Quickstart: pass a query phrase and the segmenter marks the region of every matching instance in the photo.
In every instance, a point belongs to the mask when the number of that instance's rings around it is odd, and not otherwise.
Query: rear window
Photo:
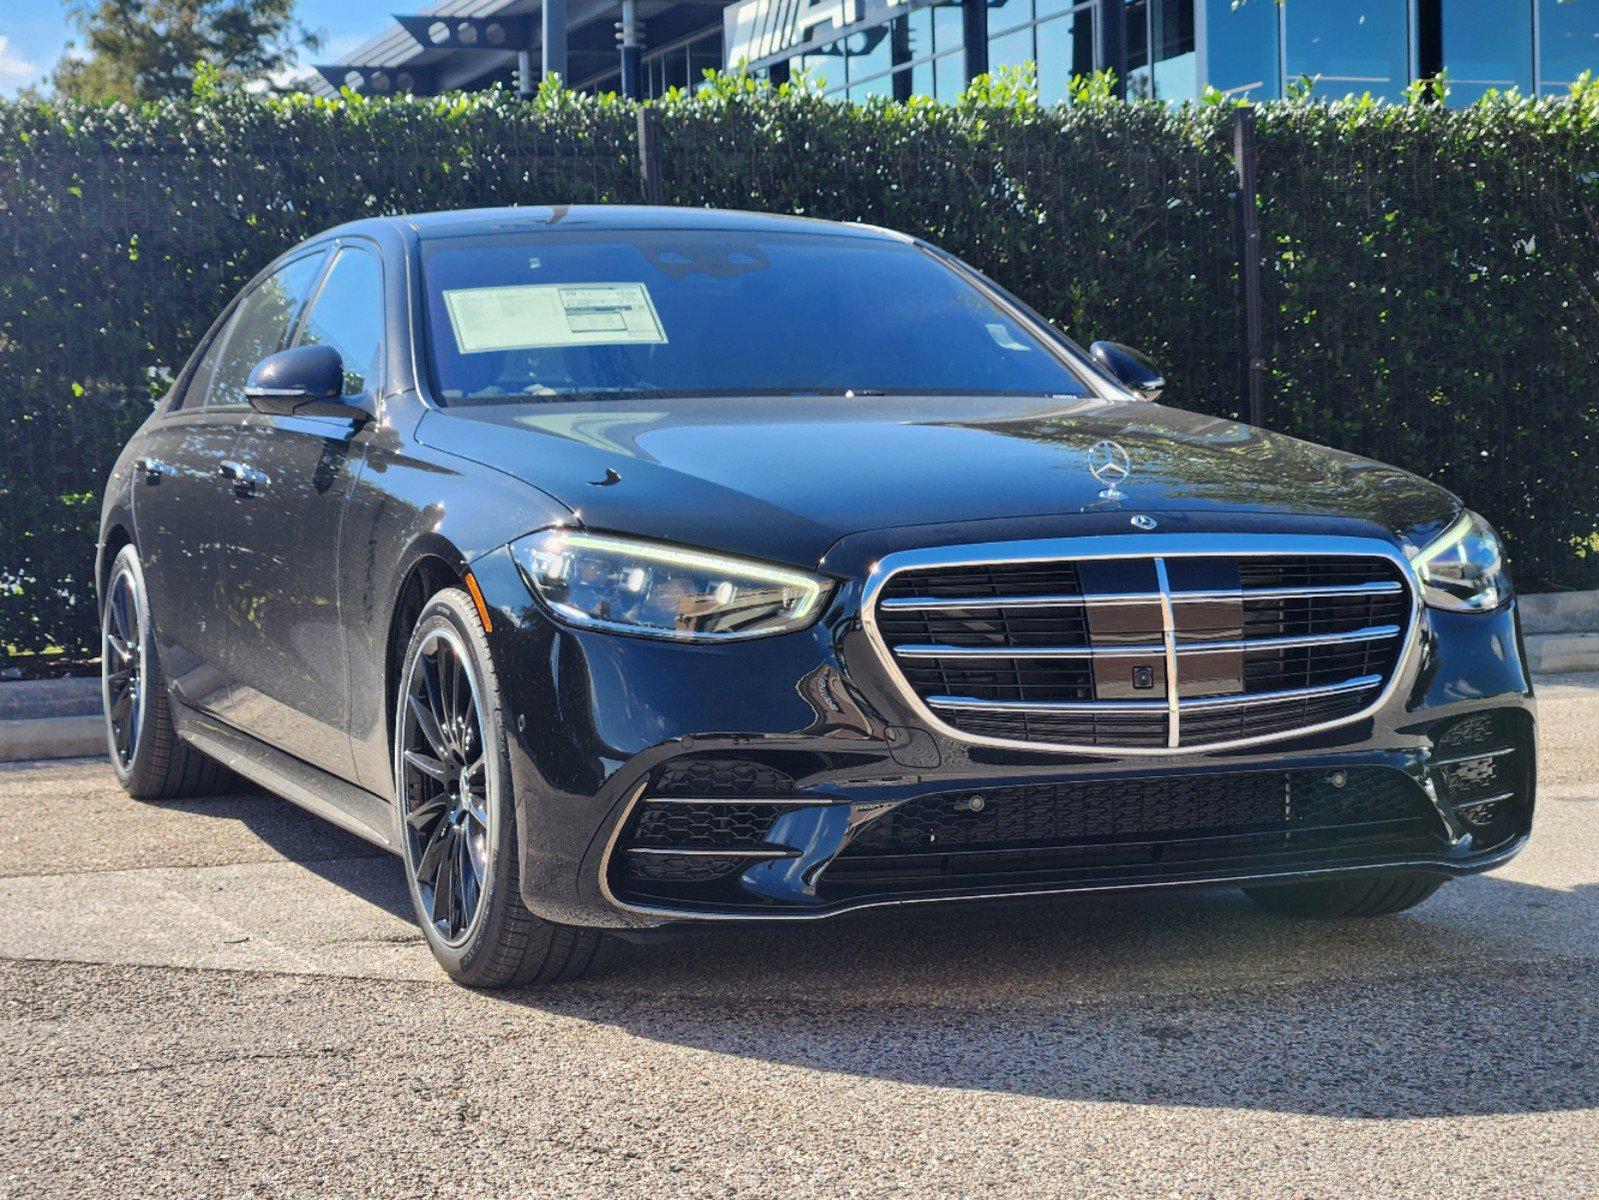
[[[846,236],[678,231],[630,231],[598,234],[537,234],[424,242],[423,275],[432,384],[443,403],[497,403],[656,395],[947,394],[1082,395],[1086,389],[1057,346],[1038,337],[990,296],[927,251],[906,243]]]

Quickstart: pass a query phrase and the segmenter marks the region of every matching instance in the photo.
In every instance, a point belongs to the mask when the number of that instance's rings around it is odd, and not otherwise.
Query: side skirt
[[[393,853],[399,853],[393,836],[394,808],[389,801],[289,755],[171,698],[175,728],[181,738],[243,777],[326,820]]]

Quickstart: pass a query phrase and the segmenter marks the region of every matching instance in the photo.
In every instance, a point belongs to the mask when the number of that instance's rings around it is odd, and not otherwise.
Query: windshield
[[[1084,395],[1086,387],[1063,361],[1063,351],[1041,340],[985,293],[929,252],[906,243],[849,236],[642,230],[443,239],[424,243],[423,272],[434,394],[446,404],[523,402],[582,397],[838,394],[975,394]]]

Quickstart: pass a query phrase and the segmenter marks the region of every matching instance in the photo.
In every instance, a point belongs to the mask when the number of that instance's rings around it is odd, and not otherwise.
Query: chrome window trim
[[[926,727],[961,743],[1052,753],[1067,753],[1103,757],[1174,757],[1197,756],[1299,738],[1365,720],[1388,703],[1404,677],[1419,644],[1422,612],[1420,587],[1409,562],[1397,546],[1381,538],[1290,534],[1148,534],[1049,539],[973,544],[892,552],[870,566],[862,594],[860,622],[890,685]],[[1258,557],[1280,555],[1381,558],[1395,565],[1411,597],[1406,635],[1385,685],[1370,704],[1351,714],[1329,721],[1250,737],[1186,746],[1088,745],[1000,738],[966,732],[944,721],[910,684],[877,624],[877,605],[883,589],[894,576],[907,570],[1016,564],[1077,559],[1162,559],[1215,556]],[[1247,589],[1223,593],[1151,593],[1144,602],[1162,601],[1166,628],[1171,629],[1170,603],[1179,599],[1268,595],[1284,589]],[[1129,705],[1169,707],[1172,697],[1157,701],[1087,702],[1083,711],[1114,713]],[[1263,693],[1249,701],[1271,702]],[[1167,647],[1169,659],[1176,659],[1175,646]],[[1392,592],[1397,585],[1383,584],[1381,591]],[[1168,728],[1168,743],[1178,732]]]

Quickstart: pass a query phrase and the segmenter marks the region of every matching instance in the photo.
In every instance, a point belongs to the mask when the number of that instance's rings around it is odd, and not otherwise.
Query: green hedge
[[[496,94],[424,100],[260,100],[227,95],[137,108],[0,103],[0,649],[93,649],[90,555],[103,475],[118,447],[226,299],[280,249],[328,225],[360,215],[508,203],[639,201],[637,110],[625,103],[552,92],[527,103]],[[1592,586],[1599,582],[1599,354],[1599,92],[1559,101],[1503,101],[1462,111],[1420,106],[1274,104],[1259,111],[1269,426],[1391,460],[1445,482],[1504,529],[1524,585]],[[974,89],[961,103],[849,106],[727,78],[709,92],[662,102],[662,185],[667,203],[755,208],[878,223],[924,235],[970,260],[1081,338],[1110,337],[1145,347],[1169,368],[1171,402],[1224,417],[1238,414],[1240,384],[1234,177],[1224,107],[1113,103],[1086,92],[1079,103],[1043,109],[1007,86]]]

